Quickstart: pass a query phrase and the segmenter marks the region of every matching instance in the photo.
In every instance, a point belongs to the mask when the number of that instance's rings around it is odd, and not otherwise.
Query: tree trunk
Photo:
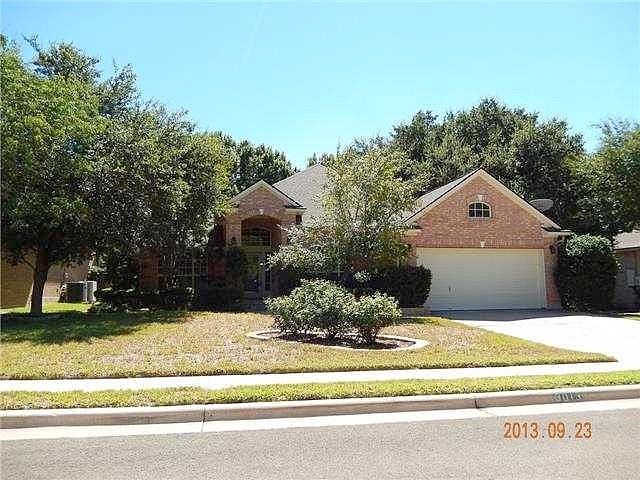
[[[40,246],[37,253],[33,277],[33,285],[31,299],[31,304],[30,313],[33,315],[42,313],[43,298],[43,293],[50,267],[48,252]]]

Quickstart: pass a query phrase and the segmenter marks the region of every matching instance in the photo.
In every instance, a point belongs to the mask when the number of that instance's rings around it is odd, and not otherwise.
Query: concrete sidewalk
[[[584,373],[603,373],[615,371],[640,369],[640,361],[604,362],[565,364],[469,368],[385,370],[333,372],[233,375],[166,377],[126,378],[82,379],[38,380],[0,380],[0,391],[76,391],[131,390],[186,387],[199,387],[213,390],[239,386],[283,384],[327,383],[419,379],[447,380],[465,378],[481,378],[511,376],[571,374]]]
[[[357,398],[217,404],[200,404],[152,407],[126,407],[8,410],[0,411],[0,426],[1,430],[30,428],[111,425],[125,425],[167,423],[201,423],[225,421],[242,421],[262,419],[275,419],[346,415],[376,414],[438,410],[484,409],[496,407],[619,400],[640,400],[640,385],[608,386],[491,392],[460,394],[446,394],[388,397]],[[640,406],[639,402],[633,401],[636,407]]]

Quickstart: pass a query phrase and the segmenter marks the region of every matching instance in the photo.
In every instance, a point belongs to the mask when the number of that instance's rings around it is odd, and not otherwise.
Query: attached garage
[[[430,269],[432,273],[432,288],[427,304],[433,310],[515,309],[542,308],[546,307],[545,280],[543,250],[537,249],[428,248],[417,248],[417,263]]]

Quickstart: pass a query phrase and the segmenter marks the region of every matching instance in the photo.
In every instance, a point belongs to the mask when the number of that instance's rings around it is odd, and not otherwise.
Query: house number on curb
[[[581,394],[572,392],[568,392],[564,393],[557,393],[552,395],[552,400],[555,402],[573,402],[581,400],[583,398]]]

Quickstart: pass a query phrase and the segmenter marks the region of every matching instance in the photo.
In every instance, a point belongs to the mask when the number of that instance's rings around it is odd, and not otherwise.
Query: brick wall
[[[265,227],[271,229],[275,243],[280,243],[286,240],[282,234],[281,227],[288,228],[295,224],[296,213],[287,212],[285,201],[266,188],[259,188],[242,198],[237,208],[225,217],[223,224],[225,241],[228,245],[233,243],[241,245],[241,237],[242,221],[251,218],[251,225]],[[140,256],[140,288],[153,290],[158,288],[159,258],[157,254],[147,251]],[[209,274],[213,276],[219,275],[221,266],[210,267]]]
[[[255,190],[241,199],[238,206],[235,211],[226,216],[224,223],[225,227],[225,235],[227,244],[231,244],[234,238],[237,245],[241,243],[241,225],[243,220],[253,217],[270,217],[276,221],[281,227],[288,228],[295,224],[296,213],[287,212],[285,201],[266,188],[261,187]]]
[[[482,241],[485,248],[536,249],[544,249],[544,257],[548,307],[559,307],[559,299],[553,275],[557,256],[547,248],[555,242],[554,238],[545,237],[541,225],[541,221],[533,216],[491,184],[481,177],[476,177],[414,222],[421,227],[419,233],[406,237],[412,248],[413,260],[414,264],[416,247],[475,248],[482,248]],[[483,201],[491,206],[491,218],[469,218],[468,213],[468,204]]]

